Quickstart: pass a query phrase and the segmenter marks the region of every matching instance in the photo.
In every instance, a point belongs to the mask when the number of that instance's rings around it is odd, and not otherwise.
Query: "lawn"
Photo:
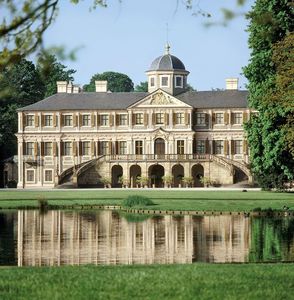
[[[205,264],[187,265],[115,266],[103,266],[57,267],[29,268],[5,267],[0,269],[0,299],[78,299],[204,299],[293,299],[294,287],[294,267],[290,264],[237,264],[227,265]]]
[[[273,192],[251,191],[246,192],[236,191],[221,191],[169,190],[146,190],[142,189],[126,190],[124,189],[120,190],[102,189],[100,190],[61,190],[39,191],[9,190],[0,190],[0,208],[4,209],[11,208],[38,207],[38,199],[43,199],[47,200],[49,204],[57,206],[59,205],[71,207],[77,205],[120,205],[122,200],[129,195],[140,195],[148,197],[154,201],[155,205],[142,208],[161,210],[205,210],[228,211],[249,211],[257,207],[264,209],[268,208],[277,209],[282,209],[284,204],[294,211],[294,193],[281,193]]]

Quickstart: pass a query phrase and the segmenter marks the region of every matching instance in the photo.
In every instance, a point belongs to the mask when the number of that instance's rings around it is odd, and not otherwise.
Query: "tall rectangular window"
[[[143,141],[135,141],[135,154],[138,155],[142,155],[143,153]]]
[[[26,145],[26,155],[34,155],[34,143],[32,142],[27,142]]]
[[[120,126],[124,126],[128,125],[127,122],[127,116],[128,118],[127,114],[120,114],[119,117],[119,123],[118,121],[119,125]]]
[[[155,86],[155,77],[151,77],[150,80],[150,86],[153,87]]]
[[[185,151],[184,150],[184,140],[178,140],[177,143],[177,154],[183,155]]]
[[[242,113],[233,113],[233,124],[242,124]]]
[[[215,145],[215,154],[223,154],[224,152],[224,141],[222,140],[216,140],[214,141]]]
[[[108,155],[109,153],[109,142],[107,141],[102,141],[101,144],[101,154],[104,155]]]
[[[169,85],[169,77],[167,76],[162,76],[161,79],[161,87],[168,87]]]
[[[47,182],[52,182],[53,180],[53,171],[51,170],[45,170],[45,174],[44,178],[45,176],[44,181]]]
[[[175,123],[178,124],[184,124],[185,119],[184,114],[185,113],[176,113]]]
[[[242,153],[243,147],[242,140],[235,140],[234,143],[234,148],[235,154],[244,154]]]
[[[218,124],[224,124],[224,114],[222,113],[215,113],[215,123]]]
[[[88,114],[84,115],[82,115],[82,126],[90,126],[90,115]]]
[[[101,115],[100,116],[100,125],[103,126],[108,126],[109,124],[109,115],[103,114]]]
[[[64,142],[64,155],[67,156],[73,155],[72,154],[72,142]]]
[[[52,142],[44,142],[44,156],[51,156],[52,154]]]
[[[27,170],[27,182],[34,182],[35,180],[35,171],[33,170]]]
[[[178,88],[182,88],[183,86],[183,77],[181,76],[176,76],[175,79],[175,87]]]
[[[156,124],[160,125],[158,124],[164,124],[164,113],[156,113],[155,116],[155,120]]]
[[[143,125],[143,113],[136,113],[135,116],[135,124],[138,125]]]
[[[205,140],[196,140],[196,153],[200,154],[204,154],[205,152]]]
[[[206,123],[206,114],[204,113],[196,113],[196,125],[205,125]]]
[[[73,116],[71,115],[64,115],[64,126],[72,126],[73,124]]]
[[[26,118],[26,125],[29,126],[34,126],[35,124],[34,119],[35,121],[34,115],[27,115]]]
[[[90,155],[90,142],[88,141],[84,142],[82,142],[82,155],[87,156],[85,155]]]
[[[51,115],[45,115],[44,118],[44,126],[52,127],[53,125],[53,116]]]
[[[118,144],[119,142],[118,147],[118,151],[119,153],[117,154],[123,155],[127,154],[127,142],[125,141],[119,141]]]

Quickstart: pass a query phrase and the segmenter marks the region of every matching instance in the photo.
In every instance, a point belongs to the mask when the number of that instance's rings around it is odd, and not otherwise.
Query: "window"
[[[184,140],[178,140],[177,143],[177,154],[183,155],[184,153]]]
[[[45,170],[45,174],[44,178],[45,177],[44,181],[47,182],[52,182],[53,180],[53,174],[52,170]]]
[[[216,113],[215,116],[215,123],[218,124],[224,124],[224,114],[222,113]]]
[[[82,142],[82,155],[90,155],[90,142],[88,141],[84,142]]]
[[[243,146],[242,144],[242,140],[235,140],[234,143],[234,150],[235,154],[242,154],[242,146]]]
[[[204,113],[196,113],[196,125],[206,125],[206,114]]]
[[[100,125],[103,126],[108,126],[109,124],[109,115],[103,114],[104,115],[100,115]]]
[[[34,121],[34,115],[27,115],[26,118],[26,122],[27,126],[34,126],[35,122]]]
[[[164,124],[164,113],[156,113],[155,116],[155,120],[156,124]]]
[[[45,115],[44,118],[44,126],[47,126],[52,127],[53,125],[53,116],[51,115]]]
[[[215,145],[215,154],[223,154],[224,152],[224,141],[220,140],[216,140],[214,141]]]
[[[64,142],[64,155],[67,156],[73,155],[72,154],[72,142]]]
[[[151,77],[150,80],[150,86],[153,87],[155,86],[155,77]]]
[[[107,141],[102,141],[101,144],[101,153],[102,155],[106,155],[109,154],[109,142]]]
[[[138,155],[142,155],[143,153],[143,142],[141,141],[135,141],[135,154]]]
[[[52,154],[52,142],[44,142],[44,156],[51,156]]]
[[[175,87],[178,88],[182,88],[183,86],[183,77],[181,76],[176,76],[175,79]]]
[[[27,142],[26,145],[26,155],[34,155],[34,143],[32,142]]]
[[[161,79],[161,87],[168,87],[169,85],[169,77],[167,76],[162,76]]]
[[[119,117],[119,126],[123,126],[127,125],[127,114],[120,114]]]
[[[143,123],[143,113],[136,113],[135,116],[135,124],[138,125],[142,125]]]
[[[35,174],[34,170],[27,170],[27,182],[34,182],[35,180]]]
[[[73,124],[73,116],[71,115],[64,115],[64,126],[72,126]]]
[[[88,115],[82,115],[82,126],[90,126],[90,115],[86,114]]]
[[[233,124],[242,124],[242,113],[233,113]]]
[[[196,140],[196,153],[200,154],[204,154],[206,152],[205,149],[205,140]]]
[[[125,141],[119,141],[118,143],[119,143],[118,151],[119,153],[117,154],[123,155],[127,153],[127,142]]]
[[[178,124],[184,124],[184,113],[176,113],[175,123]]]

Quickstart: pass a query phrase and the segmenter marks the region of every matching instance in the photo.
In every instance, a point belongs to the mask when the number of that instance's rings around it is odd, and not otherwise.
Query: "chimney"
[[[72,92],[75,93],[79,93],[81,89],[80,88],[78,85],[73,85],[73,89]]]
[[[226,80],[226,90],[238,90],[238,78],[229,78],[227,79]]]
[[[67,91],[67,81],[58,81],[56,82],[57,86],[57,93],[66,93]]]
[[[107,81],[95,81],[95,86],[96,92],[107,92]]]
[[[72,93],[73,89],[73,85],[72,82],[68,82],[67,89],[67,93]]]

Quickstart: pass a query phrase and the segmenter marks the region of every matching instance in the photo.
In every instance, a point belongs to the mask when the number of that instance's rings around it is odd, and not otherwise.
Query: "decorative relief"
[[[150,104],[155,105],[165,105],[172,104],[174,103],[170,97],[166,95],[161,92],[151,95]]]

